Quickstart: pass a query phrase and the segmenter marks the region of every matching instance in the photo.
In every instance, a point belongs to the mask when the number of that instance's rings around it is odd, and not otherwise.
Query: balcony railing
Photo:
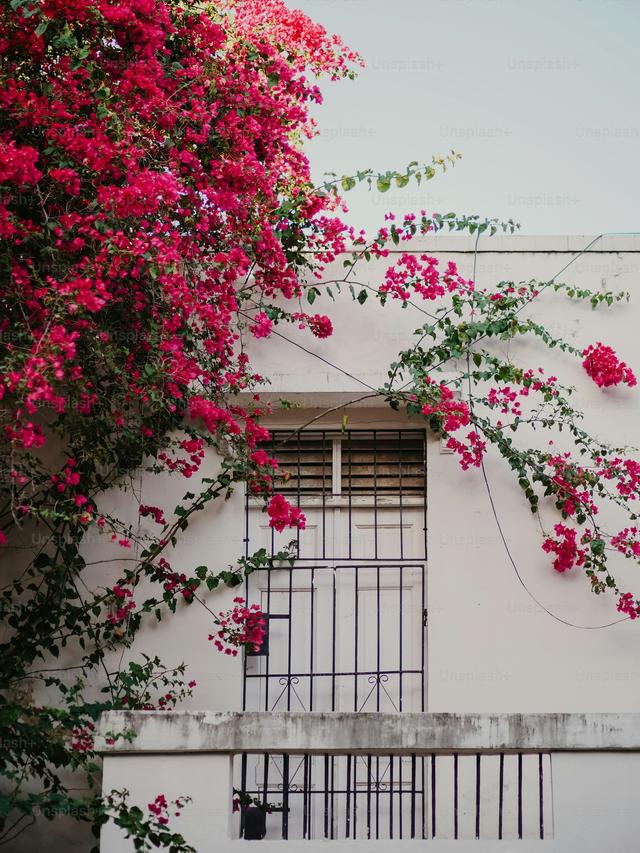
[[[543,842],[554,851],[634,850],[640,827],[636,796],[640,783],[640,714],[430,714],[238,712],[113,712],[102,716],[100,748],[104,756],[103,791],[126,788],[143,808],[159,793],[193,798],[175,825],[199,852],[235,853],[251,838],[270,850],[311,851],[330,842],[335,850],[362,849],[362,843],[382,852],[415,849],[416,842],[428,840],[431,849],[449,849],[452,841],[467,842],[476,850],[529,851]],[[114,826],[103,830],[101,853],[122,853],[133,849]],[[232,788],[240,785],[251,800],[248,810],[232,813]]]

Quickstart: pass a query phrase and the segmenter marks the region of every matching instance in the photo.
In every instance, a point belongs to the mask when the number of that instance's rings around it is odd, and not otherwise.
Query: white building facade
[[[102,732],[135,730],[134,739],[104,747],[104,791],[126,787],[143,806],[158,794],[193,797],[174,825],[198,851],[237,851],[252,838],[268,850],[357,849],[396,851],[428,842],[432,849],[508,850],[633,851],[640,836],[640,813],[635,804],[640,776],[640,626],[618,618],[613,597],[593,595],[579,569],[558,576],[541,547],[541,531],[510,472],[489,453],[485,472],[463,470],[419,419],[408,419],[368,392],[385,383],[389,364],[414,342],[413,331],[425,321],[413,306],[357,304],[344,289],[323,309],[333,317],[334,335],[321,342],[288,327],[255,352],[255,367],[272,380],[264,397],[293,403],[267,420],[281,466],[291,474],[283,493],[306,513],[306,528],[297,534],[296,562],[251,574],[243,593],[249,603],[259,603],[268,618],[268,639],[259,653],[233,659],[216,653],[208,639],[212,617],[196,607],[149,630],[135,646],[172,664],[184,660],[199,687],[182,711],[108,715]],[[529,312],[579,349],[602,339],[640,371],[640,237],[608,236],[590,244],[592,238],[483,238],[437,237],[408,248],[456,261],[461,274],[485,288],[501,281],[562,280],[594,290],[629,290],[632,301],[597,310],[547,291]],[[231,500],[200,513],[178,546],[177,560],[223,568],[262,547],[274,554],[292,539],[292,532],[273,533],[261,505],[238,489]],[[542,367],[577,388],[576,404],[586,412],[585,429],[617,445],[637,445],[640,425],[640,395],[633,388],[598,390],[575,359],[526,340],[502,352],[525,367]],[[142,478],[139,499],[172,509],[185,488],[181,482]],[[640,591],[640,578],[621,556],[613,571],[627,590]],[[134,849],[112,825],[103,831],[103,853]],[[232,813],[232,787],[242,789],[264,807]],[[386,260],[358,271],[363,284],[379,285]],[[212,610],[225,609],[238,591],[224,590],[207,599]]]

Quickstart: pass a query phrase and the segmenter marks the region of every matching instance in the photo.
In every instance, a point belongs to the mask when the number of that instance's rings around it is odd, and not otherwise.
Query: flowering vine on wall
[[[92,783],[98,773],[93,753],[95,720],[104,709],[170,709],[197,687],[178,666],[144,655],[119,665],[142,625],[196,604],[211,610],[212,644],[225,654],[260,645],[265,634],[263,614],[238,599],[229,613],[209,609],[208,595],[220,585],[237,586],[249,572],[296,556],[259,551],[231,567],[182,565],[171,552],[193,516],[242,482],[264,499],[268,523],[278,531],[304,528],[304,514],[278,493],[278,463],[260,445],[269,437],[260,420],[270,411],[258,394],[264,380],[248,361],[246,340],[267,341],[277,325],[289,323],[322,340],[332,335],[332,319],[311,307],[332,286],[345,287],[354,299],[429,303],[428,320],[392,366],[380,396],[442,435],[464,469],[480,466],[490,445],[509,463],[534,513],[542,500],[553,503],[563,518],[542,543],[557,572],[584,568],[595,592],[615,590],[620,611],[636,619],[640,601],[619,588],[606,562],[611,551],[638,560],[640,540],[633,507],[640,491],[640,463],[587,435],[570,400],[572,390],[542,371],[502,360],[490,343],[527,336],[578,359],[597,386],[636,385],[633,371],[603,342],[579,351],[521,313],[543,290],[554,289],[571,298],[610,304],[625,294],[592,293],[555,283],[500,283],[489,293],[462,277],[454,264],[406,250],[389,264],[374,294],[356,280],[359,265],[388,256],[389,248],[444,229],[478,234],[513,229],[515,223],[422,212],[397,223],[392,217],[370,238],[341,221],[342,193],[365,181],[381,191],[432,178],[457,160],[456,154],[380,175],[366,170],[314,186],[301,142],[315,133],[308,106],[322,101],[316,78],[350,76],[361,60],[335,36],[279,0],[223,0],[195,5],[175,0],[13,0],[0,12],[0,231],[3,275],[0,287],[0,378],[3,478],[0,542],[11,566],[0,593],[7,633],[1,645],[3,696],[0,701],[3,750],[0,843],[9,844],[40,814],[70,813],[98,825],[112,819],[135,839],[136,849],[191,849],[166,827],[171,804],[160,794],[145,814],[117,791],[109,799],[75,797],[62,771],[81,770]],[[131,475],[142,468],[154,474],[173,474],[195,484],[171,514],[161,507],[140,503],[139,516],[153,532],[142,538],[137,525],[108,511],[102,497],[113,486],[129,488]],[[510,436],[524,426],[556,429],[560,423],[571,433],[576,453],[544,451],[519,444]],[[119,578],[94,589],[85,583],[95,536],[111,548],[110,564],[123,566]],[[629,517],[620,530],[607,532],[599,524],[598,508],[608,501]],[[207,447],[216,448],[223,460],[216,476],[200,477]],[[345,255],[345,275],[328,283],[326,268]],[[155,592],[139,596],[143,578]],[[85,686],[101,679],[100,693]]]

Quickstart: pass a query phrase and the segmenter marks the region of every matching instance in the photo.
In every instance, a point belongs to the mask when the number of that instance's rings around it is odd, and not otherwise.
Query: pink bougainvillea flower
[[[618,358],[614,350],[598,341],[595,345],[590,345],[581,353],[584,357],[583,366],[587,373],[599,387],[609,387],[623,383],[631,387],[636,385],[637,381],[633,372],[625,363]]]

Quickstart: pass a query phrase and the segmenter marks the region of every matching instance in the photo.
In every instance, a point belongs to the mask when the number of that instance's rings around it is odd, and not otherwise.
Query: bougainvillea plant
[[[0,382],[3,491],[0,530],[5,569],[0,597],[5,633],[2,644],[0,844],[10,844],[39,815],[73,814],[98,826],[109,818],[131,835],[139,850],[153,845],[188,851],[186,842],[167,828],[168,805],[160,792],[146,814],[117,791],[109,798],[73,796],[68,771],[83,772],[90,787],[99,773],[93,742],[96,718],[106,709],[171,709],[195,688],[184,667],[146,656],[120,663],[147,621],[177,617],[186,606],[205,606],[222,652],[262,643],[262,615],[241,605],[225,616],[209,608],[208,597],[219,585],[236,586],[253,570],[296,558],[293,550],[273,555],[261,550],[228,567],[183,565],[173,551],[194,514],[229,496],[238,482],[264,498],[267,521],[277,531],[304,528],[304,514],[278,493],[279,464],[260,446],[269,436],[261,421],[269,411],[258,395],[265,378],[250,364],[245,345],[268,340],[278,324],[290,323],[321,340],[332,334],[332,320],[311,307],[332,286],[345,287],[355,300],[418,302],[429,318],[412,346],[400,353],[379,396],[442,435],[464,469],[481,465],[490,444],[509,462],[534,513],[546,497],[564,517],[542,544],[558,572],[583,567],[595,591],[615,590],[619,609],[633,619],[640,614],[640,601],[619,589],[606,561],[610,551],[638,560],[640,539],[633,509],[640,490],[640,463],[588,436],[570,402],[571,390],[541,371],[500,359],[490,342],[528,336],[579,359],[598,386],[635,385],[634,371],[599,341],[580,352],[525,316],[523,309],[550,287],[598,307],[623,295],[576,290],[557,283],[498,284],[492,292],[477,289],[451,264],[409,250],[398,255],[375,288],[357,282],[357,267],[416,237],[445,229],[476,234],[513,230],[515,223],[423,211],[396,223],[392,217],[370,238],[342,223],[343,193],[364,182],[382,192],[433,177],[459,158],[455,153],[395,172],[362,171],[314,185],[301,143],[315,132],[308,108],[321,100],[317,79],[351,76],[361,60],[341,40],[279,0],[225,0],[195,4],[176,0],[10,0],[0,12]],[[140,472],[186,478],[191,487],[174,511],[139,503],[139,524],[117,515],[103,496],[115,487],[133,492],[133,476]],[[577,453],[557,453],[522,447],[511,436],[522,426],[557,429],[560,424],[571,434]],[[630,515],[618,532],[607,533],[598,525],[598,506],[608,500]],[[104,584],[86,581],[97,561],[122,568]],[[220,457],[217,473],[204,478],[201,469],[208,447]],[[340,256],[347,258],[340,278],[326,269]],[[110,555],[104,562],[91,558],[96,543]]]

